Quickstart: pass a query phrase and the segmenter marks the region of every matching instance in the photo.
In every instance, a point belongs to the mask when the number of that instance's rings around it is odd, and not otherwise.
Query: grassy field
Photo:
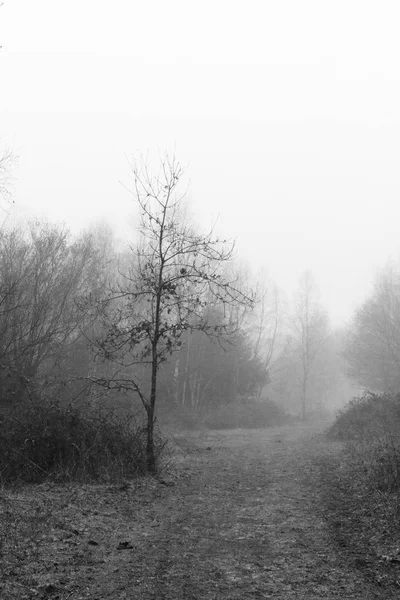
[[[1,491],[1,567],[0,596],[5,599],[57,598],[61,600],[97,599],[190,600],[275,598],[314,600],[337,598],[365,600],[371,598],[397,598],[399,594],[400,571],[397,563],[386,562],[359,543],[352,514],[346,503],[345,487],[340,482],[342,443],[328,440],[323,433],[324,425],[295,424],[264,430],[243,430],[183,433],[172,437],[163,473],[159,479],[146,477],[118,485],[37,485],[15,492]]]

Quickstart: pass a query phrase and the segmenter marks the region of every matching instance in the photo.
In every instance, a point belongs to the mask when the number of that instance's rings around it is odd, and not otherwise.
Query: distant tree
[[[396,265],[388,265],[377,277],[372,294],[364,303],[357,312],[349,329],[345,347],[345,354],[349,368],[349,375],[361,386],[380,392],[393,392],[397,393],[400,389],[400,267]]]
[[[92,247],[89,241],[83,239],[71,240],[69,232],[52,226],[34,223],[27,230],[15,229],[0,231],[0,357],[2,398],[22,398],[27,391],[37,390],[40,379],[49,374],[49,369],[66,351],[67,346],[78,336],[83,316],[76,303],[77,298],[88,290],[96,280]]]
[[[355,388],[348,376],[343,355],[343,332],[337,330],[332,332],[328,330],[319,345],[312,367],[308,373],[306,403],[306,412],[318,413],[337,410],[342,407],[349,399],[357,394],[359,390]],[[274,367],[271,373],[271,381],[267,389],[268,397],[285,408],[289,413],[299,414],[299,399],[303,399],[303,368],[301,340],[293,335],[287,335],[274,361]]]
[[[232,334],[235,327],[226,310],[228,306],[253,306],[253,297],[239,289],[234,280],[223,278],[223,267],[232,259],[233,245],[214,238],[212,232],[200,235],[185,221],[182,208],[183,195],[179,191],[183,171],[176,159],[167,157],[162,161],[159,173],[153,175],[145,163],[135,163],[132,168],[134,187],[132,192],[140,210],[139,241],[132,249],[132,259],[128,270],[121,272],[119,284],[110,290],[107,302],[102,304],[105,334],[96,340],[97,350],[106,359],[114,362],[117,368],[113,378],[97,378],[96,382],[111,389],[130,390],[139,395],[147,414],[147,464],[150,472],[156,472],[156,461],[154,439],[155,410],[159,370],[181,346],[184,332],[200,331],[211,338],[219,339]],[[218,322],[210,322],[208,318],[211,305],[219,306],[226,318]]]
[[[270,381],[270,372],[276,353],[278,340],[281,327],[282,317],[282,310],[277,286],[275,285],[261,272],[257,278],[256,294],[257,302],[254,311],[248,315],[246,326],[251,340],[253,344],[253,354],[254,360],[260,364],[264,372],[264,382]],[[260,396],[262,391],[262,386],[260,386],[256,395]]]
[[[332,412],[344,406],[350,399],[358,394],[359,390],[353,383],[348,375],[346,362],[343,355],[344,341],[345,332],[339,328],[330,332],[322,344],[320,351],[317,356],[311,384],[312,399],[315,410],[328,410]]]
[[[182,336],[182,345],[167,364],[163,365],[160,374],[161,410],[174,408],[178,412],[184,408],[196,415],[212,411],[224,404],[230,404],[240,397],[258,395],[258,390],[266,384],[266,373],[262,361],[254,357],[252,341],[243,329],[238,329],[233,333],[218,341],[210,339],[200,331],[186,331]],[[223,323],[223,313],[213,310],[214,314],[207,317],[208,323]]]
[[[326,312],[324,312],[316,300],[316,290],[312,275],[308,270],[301,276],[295,302],[295,309],[291,328],[295,344],[299,350],[299,358],[300,364],[299,375],[301,383],[301,413],[303,420],[306,418],[307,412],[310,379],[314,369],[318,355],[322,348],[328,334],[328,320]]]
[[[4,149],[0,156],[0,197],[4,199],[9,200],[11,196],[12,176],[11,171],[12,167],[16,160],[15,154],[9,149]]]

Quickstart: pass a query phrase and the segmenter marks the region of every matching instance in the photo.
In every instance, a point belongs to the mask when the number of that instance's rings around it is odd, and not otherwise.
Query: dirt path
[[[172,475],[166,476],[168,485],[150,480],[125,489],[92,487],[72,491],[68,503],[61,503],[63,494],[57,487],[46,492],[54,507],[50,537],[35,564],[47,577],[37,578],[36,598],[43,596],[76,599],[210,600],[267,598],[320,600],[334,598],[367,600],[371,598],[394,598],[398,596],[367,581],[357,567],[358,557],[342,552],[331,537],[322,502],[321,473],[326,457],[338,454],[338,447],[327,442],[318,430],[305,429],[298,425],[270,430],[219,432],[177,438],[178,459]],[[54,565],[43,572],[43,561]]]

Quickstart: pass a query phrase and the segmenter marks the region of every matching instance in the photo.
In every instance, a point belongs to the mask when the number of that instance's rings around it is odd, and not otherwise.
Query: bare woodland
[[[280,468],[285,463],[294,474],[324,459],[323,470],[332,477],[305,479],[301,486],[319,486],[325,516],[309,543],[316,545],[315,566],[325,572],[317,557],[323,550],[331,523],[345,517],[346,529],[341,537],[363,557],[359,539],[366,539],[375,553],[376,529],[368,515],[373,501],[383,523],[397,523],[398,462],[397,457],[400,342],[399,266],[390,263],[377,277],[375,287],[346,329],[334,330],[319,299],[317,281],[305,270],[292,299],[284,296],[264,270],[256,274],[241,265],[233,241],[217,238],[212,231],[200,233],[189,220],[185,197],[185,172],[175,157],[165,156],[156,168],[142,161],[131,164],[132,186],[128,191],[138,212],[137,230],[124,246],[106,226],[89,229],[74,237],[67,228],[37,220],[11,226],[6,220],[0,231],[0,297],[1,475],[3,484],[58,482],[119,482],[121,494],[131,489],[131,482],[147,473],[154,476],[153,503],[161,486],[175,486],[180,476],[194,477],[199,460],[189,457],[226,446],[221,471],[232,470],[217,481],[212,474],[213,462],[203,459],[203,487],[213,482],[213,495],[220,498],[220,483],[231,487],[241,469],[248,489],[259,490],[259,480],[244,473],[262,473],[259,450],[267,444],[282,494],[299,495],[297,479],[281,479]],[[62,491],[44,503],[31,494],[24,501],[36,511],[34,521],[25,510],[2,499],[8,517],[2,521],[4,575],[0,585],[7,592],[32,588],[32,552],[41,557],[35,572],[36,590],[59,590],[59,583],[46,583],[53,568],[45,567],[50,555],[72,560],[68,546],[70,522],[84,519],[74,504],[64,513]],[[348,440],[352,449],[343,469],[336,446],[304,445],[311,430],[359,390],[371,390],[340,413],[329,433],[335,439]],[[120,514],[119,504],[127,501],[119,497],[111,530],[105,538],[93,533],[89,543],[103,548],[111,539],[117,551],[136,547],[120,537],[123,531],[137,537],[138,533]],[[303,578],[303,564],[286,528],[284,538],[273,533],[274,544],[284,544],[285,561],[297,564],[293,577],[301,578],[304,589],[320,589],[315,577]],[[169,567],[160,567],[149,579],[174,598],[186,578],[172,581]],[[5,152],[0,162],[2,202],[10,202],[13,155]],[[188,548],[195,548],[210,514],[204,502],[195,502],[196,516]],[[229,509],[234,523],[243,498],[236,492],[224,499],[224,511],[213,511],[223,531],[228,527],[224,513]],[[131,569],[125,562],[120,577],[108,572],[97,577],[101,589],[132,588],[123,574]],[[174,462],[186,447],[187,457],[177,471],[165,470],[171,455],[165,432],[175,432]],[[300,510],[288,499],[286,509],[297,516],[309,537],[310,508],[305,499]],[[381,545],[394,564],[393,537],[396,528],[389,525]],[[258,579],[247,584],[256,591],[271,585],[259,571],[257,559],[251,568]],[[383,575],[377,561],[372,573],[390,589],[397,581],[395,572]],[[75,590],[77,573],[91,590],[85,559],[65,590]],[[52,539],[39,552],[42,519],[51,524]],[[269,437],[250,441],[243,432],[272,427]],[[339,560],[337,575],[350,583],[359,579]],[[55,534],[56,525],[47,502],[57,508],[55,518],[64,522],[65,535]],[[202,563],[200,590],[208,586],[210,562]],[[145,503],[150,483],[134,492],[135,503]],[[134,584],[144,598],[150,589],[146,576]],[[279,574],[282,566],[273,567],[276,593],[284,593]],[[202,432],[216,430],[196,443],[187,431]],[[180,548],[180,528],[165,533]],[[193,569],[176,554],[173,569]],[[282,508],[274,494],[270,500],[271,515]],[[105,518],[105,507],[92,498],[99,519]],[[221,596],[234,585],[225,573]],[[141,548],[146,566],[152,564],[146,543]],[[151,526],[147,512],[140,512],[142,527]],[[235,568],[244,582],[248,576],[238,561]],[[164,504],[157,509],[159,524],[164,523]],[[160,560],[165,548],[153,535]],[[239,526],[226,534],[236,539],[241,530]],[[185,490],[175,497],[186,507]],[[237,432],[230,437],[221,438],[223,429]],[[179,521],[178,507],[168,514]],[[273,448],[284,440],[283,454]],[[69,581],[72,572],[67,568],[63,581]],[[185,513],[189,523],[193,520],[191,511]],[[253,529],[244,532],[253,541]],[[328,552],[336,554],[331,541]],[[59,582],[54,572],[50,581]]]
[[[173,411],[179,421],[179,413],[195,420],[229,405],[252,398],[261,402],[270,396],[283,409],[306,419],[307,413],[330,408],[329,401],[345,383],[346,375],[341,363],[336,333],[330,330],[327,316],[313,297],[315,285],[310,274],[306,272],[299,285],[292,311],[285,309],[278,290],[265,273],[258,276],[240,273],[233,242],[217,239],[212,232],[203,234],[196,231],[185,216],[183,171],[176,159],[165,157],[156,173],[145,163],[132,165],[132,199],[139,208],[138,229],[129,247],[116,250],[111,230],[90,230],[75,239],[65,228],[38,222],[16,227],[3,227],[0,233],[1,287],[1,307],[3,404],[56,393],[66,402],[93,402],[101,397],[129,399],[135,410],[139,399],[151,424],[158,410],[160,415]],[[4,155],[4,174],[9,157]]]
[[[120,240],[116,229],[103,223],[74,230],[53,220],[20,217],[14,210],[17,157],[13,149],[0,145],[0,596],[6,600],[46,600],[139,598],[144,600],[290,598],[301,600],[399,598],[400,574],[400,260],[391,260],[374,274],[373,286],[346,323],[333,328],[313,273],[291,259],[301,244],[304,257],[315,233],[324,250],[314,269],[337,257],[328,242],[364,243],[353,227],[391,231],[381,193],[396,207],[398,176],[387,167],[396,159],[396,62],[386,12],[349,10],[343,15],[307,7],[259,6],[261,29],[257,30],[257,11],[229,9],[228,27],[225,7],[212,7],[212,20],[175,6],[129,7],[129,2],[110,8],[76,3],[65,11],[35,8],[40,19],[23,30],[12,5],[17,50],[0,48],[5,60],[5,114],[25,118],[22,107],[32,110],[27,145],[43,151],[47,179],[53,157],[56,174],[78,168],[72,185],[81,185],[92,168],[98,182],[99,163],[89,160],[89,151],[107,162],[103,169],[113,172],[110,148],[125,137],[105,131],[110,123],[139,138],[174,125],[194,157],[209,154],[201,167],[224,172],[223,194],[251,217],[241,234],[270,236],[272,243],[256,245],[258,268],[243,262],[234,238],[219,237],[217,224],[202,230],[191,216],[189,173],[174,154],[128,160],[129,184],[121,186],[131,203],[134,224]],[[294,289],[282,291],[267,270],[275,249],[282,270],[301,272]],[[68,123],[37,118],[54,110]],[[36,203],[37,172],[26,188]],[[99,213],[98,195],[89,191],[88,204]],[[66,178],[52,173],[48,180],[60,186]],[[220,192],[215,174],[203,180]],[[36,30],[44,46],[37,45],[29,30]],[[185,78],[174,75],[177,65],[185,67]],[[369,217],[374,203],[382,221]],[[124,79],[127,64],[134,86]],[[344,219],[353,226],[347,240]],[[63,50],[64,29],[71,46]],[[98,187],[109,205],[114,200]],[[57,139],[49,134],[57,123]],[[376,42],[371,60],[371,35]]]

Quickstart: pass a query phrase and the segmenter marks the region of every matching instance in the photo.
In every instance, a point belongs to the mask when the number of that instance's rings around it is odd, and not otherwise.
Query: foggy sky
[[[397,2],[340,1],[328,3],[319,1],[193,2],[72,0],[68,3],[40,0],[6,0],[0,15],[0,136],[6,146],[13,145],[20,158],[15,194],[16,213],[45,215],[66,221],[76,230],[92,221],[109,220],[123,236],[128,230],[127,217],[132,211],[132,199],[119,182],[129,185],[128,156],[141,151],[175,149],[191,180],[189,197],[196,220],[206,228],[218,217],[217,232],[238,238],[238,254],[252,266],[265,265],[276,280],[290,295],[302,270],[312,269],[334,324],[345,322],[370,288],[375,269],[399,254],[400,50],[398,27],[400,12]]]

